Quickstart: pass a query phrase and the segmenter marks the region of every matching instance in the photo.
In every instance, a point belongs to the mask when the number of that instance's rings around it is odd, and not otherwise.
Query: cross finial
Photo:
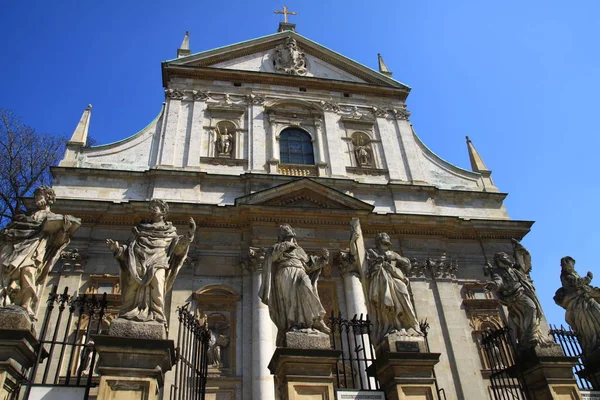
[[[297,15],[297,13],[295,12],[288,11],[287,6],[283,6],[283,11],[279,10],[275,10],[274,13],[277,14],[283,14],[284,16],[284,23],[288,23],[288,15]]]

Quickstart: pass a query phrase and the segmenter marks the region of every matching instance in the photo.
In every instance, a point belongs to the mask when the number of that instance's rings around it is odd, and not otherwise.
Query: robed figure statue
[[[549,339],[542,333],[540,325],[542,316],[542,309],[536,294],[535,289],[530,279],[529,274],[532,268],[530,254],[516,239],[512,239],[515,262],[511,260],[509,255],[503,252],[495,253],[494,258],[494,266],[487,264],[487,269],[491,275],[491,280],[487,283],[486,288],[496,293],[501,304],[505,305],[508,310],[509,325],[515,330],[517,343],[521,350],[549,343]]]
[[[329,334],[330,330],[324,323],[325,310],[321,303],[317,289],[317,284],[321,269],[328,263],[329,253],[325,248],[321,256],[310,256],[297,244],[295,232],[289,224],[279,226],[278,242],[268,249],[264,261],[262,280],[259,296],[264,304],[268,306],[271,318],[278,329],[276,344],[279,348],[285,346],[285,332],[296,330],[313,329]]]
[[[600,349],[600,288],[589,285],[594,275],[589,271],[585,277],[580,277],[574,268],[575,260],[568,256],[561,259],[561,279],[562,287],[557,290],[554,299],[557,305],[561,306],[566,310],[565,319],[576,333],[579,339],[584,355],[590,355]]]
[[[1,277],[0,294],[1,306],[15,305],[22,307],[31,317],[35,316],[32,305],[37,302],[37,289],[44,281],[59,257],[61,252],[68,244],[73,233],[81,224],[81,220],[70,215],[61,215],[53,213],[50,209],[56,198],[54,190],[47,186],[38,186],[34,192],[34,200],[37,211],[28,216],[21,214],[16,215],[11,223],[0,232],[0,261]]]
[[[169,210],[168,204],[161,200],[152,200],[149,205],[149,209],[151,217],[150,221],[142,221],[132,229],[133,235],[127,244],[121,245],[116,241],[106,239],[107,246],[113,251],[114,256],[120,264],[120,281],[122,301],[118,317],[133,321],[144,322],[154,321],[166,325],[167,321],[165,314],[165,295],[171,290],[176,277],[186,258],[190,244],[193,240],[196,228],[195,221],[190,217],[188,230],[185,235],[178,235],[177,230],[170,222],[165,220]]]
[[[380,341],[388,334],[398,332],[404,332],[408,335],[421,335],[416,315],[410,295],[409,288],[410,282],[406,275],[411,267],[410,260],[391,250],[391,241],[388,233],[378,233],[376,237],[376,247],[370,249],[366,252],[367,268],[365,272],[366,282],[366,291],[369,315],[373,322],[373,331],[376,342]]]

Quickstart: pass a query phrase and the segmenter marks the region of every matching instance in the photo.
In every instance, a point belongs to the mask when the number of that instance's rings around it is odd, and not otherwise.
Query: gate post
[[[568,357],[564,355],[559,345],[553,344],[546,347],[537,346],[520,354],[517,359],[518,366],[520,367],[526,390],[531,398],[538,400],[569,399],[580,399],[582,398],[573,374],[573,368],[578,362],[577,357]]]
[[[95,346],[98,356],[98,372],[101,377],[98,390],[98,400],[154,400],[159,398],[159,392],[164,383],[164,374],[171,369],[175,362],[175,349],[173,340],[151,339],[144,339],[125,337],[98,335],[94,337]]]
[[[40,347],[38,341],[29,330],[0,329],[0,399],[11,399],[18,390],[21,383],[28,379],[21,371],[26,371],[36,363],[38,355],[37,351],[43,351]]]
[[[381,388],[385,391],[387,400],[431,399],[438,398],[435,387],[435,378],[433,372],[433,368],[439,361],[440,353],[403,352],[383,351],[378,353],[376,361],[377,374]]]

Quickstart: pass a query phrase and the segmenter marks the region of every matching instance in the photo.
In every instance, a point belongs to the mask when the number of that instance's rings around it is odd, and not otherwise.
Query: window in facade
[[[301,129],[293,128],[287,128],[280,133],[280,163],[295,164],[314,165],[314,156],[312,142],[310,135]]]

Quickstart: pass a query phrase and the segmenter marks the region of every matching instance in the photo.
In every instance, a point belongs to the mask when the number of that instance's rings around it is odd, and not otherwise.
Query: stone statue
[[[369,145],[363,142],[362,138],[358,138],[354,143],[354,147],[355,155],[357,162],[360,167],[369,167],[371,164],[371,155],[369,151]]]
[[[378,233],[376,237],[376,248],[369,249],[366,253],[367,262],[366,279],[366,291],[369,313],[374,325],[373,332],[376,343],[382,340],[386,335],[397,332],[405,332],[409,335],[421,335],[419,326],[409,292],[409,280],[406,276],[411,267],[410,260],[391,250],[391,241],[388,233]]]
[[[275,51],[275,57],[273,63],[275,70],[290,75],[304,75],[307,73],[306,62],[306,57],[304,53],[300,51],[297,45],[296,40],[288,36],[284,45],[279,45]]]
[[[121,245],[116,241],[106,239],[107,246],[112,250],[114,256],[120,264],[120,284],[122,301],[118,319],[111,324],[111,328],[120,319],[141,322],[147,322],[154,321],[167,327],[167,322],[164,306],[165,296],[171,290],[176,277],[186,258],[190,244],[193,240],[196,228],[195,221],[190,217],[188,230],[185,235],[178,235],[177,230],[171,223],[165,220],[169,210],[168,204],[161,200],[152,200],[149,205],[151,219],[147,221],[142,221],[132,229],[133,235],[126,245]]]
[[[37,300],[37,289],[44,281],[58,259],[63,249],[69,244],[71,236],[81,226],[81,220],[70,215],[64,215],[54,214],[50,209],[56,198],[54,190],[47,186],[38,186],[34,192],[34,199],[37,210],[29,216],[21,214],[16,215],[13,221],[0,232],[0,259],[1,279],[0,294],[1,306],[17,305],[23,308],[31,318],[35,317],[32,306]]]
[[[562,287],[557,290],[554,299],[557,305],[563,307],[566,311],[565,318],[567,322],[577,334],[584,354],[589,355],[600,349],[600,288],[595,287],[590,285],[593,275],[590,271],[583,278],[578,275],[574,268],[575,260],[568,256],[561,259],[561,279]]]
[[[265,257],[262,278],[262,285],[259,292],[259,296],[264,304],[268,305],[271,318],[278,329],[276,344],[280,347],[286,346],[286,333],[290,331],[303,331],[308,332],[312,329],[325,333],[330,332],[323,319],[326,312],[321,303],[317,290],[317,283],[321,270],[328,262],[329,252],[324,248],[321,256],[310,256],[297,244],[295,232],[289,224],[279,226],[278,242],[269,248]]]
[[[522,350],[540,345],[544,346],[549,344],[549,340],[543,335],[540,326],[542,314],[542,309],[529,276],[531,269],[531,255],[516,239],[512,239],[515,262],[513,262],[508,254],[501,252],[494,254],[494,266],[488,264],[488,269],[492,279],[486,284],[486,288],[496,294],[500,302],[508,308],[509,325],[515,330],[518,347]]]
[[[233,134],[229,133],[227,127],[224,128],[224,131],[221,131],[217,126],[217,142],[216,142],[218,154],[221,155],[225,155],[229,156],[231,155],[233,139]]]
[[[209,362],[213,367],[218,368],[223,367],[222,358],[222,348],[227,346],[229,343],[229,338],[225,335],[220,334],[218,331],[211,329],[210,332],[208,355]]]

